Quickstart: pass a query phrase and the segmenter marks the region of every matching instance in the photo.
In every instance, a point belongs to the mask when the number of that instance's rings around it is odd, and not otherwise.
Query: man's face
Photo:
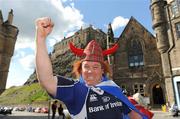
[[[102,63],[97,62],[87,61],[83,61],[82,64],[82,75],[85,81],[88,86],[92,86],[97,84],[101,82],[102,75],[104,71],[103,70],[101,64]]]

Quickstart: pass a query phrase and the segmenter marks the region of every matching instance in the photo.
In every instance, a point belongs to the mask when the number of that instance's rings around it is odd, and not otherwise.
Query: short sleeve
[[[70,113],[76,115],[74,114],[78,114],[81,110],[85,101],[88,90],[88,87],[87,87],[83,84],[78,81],[74,81],[70,79],[65,78],[60,76],[56,77],[58,78],[57,90],[55,98],[60,100],[64,102],[68,109]]]

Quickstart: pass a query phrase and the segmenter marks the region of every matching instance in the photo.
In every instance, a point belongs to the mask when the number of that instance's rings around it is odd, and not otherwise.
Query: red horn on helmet
[[[114,46],[108,49],[103,51],[103,55],[105,56],[113,53],[118,49],[118,45],[117,42]]]
[[[83,49],[77,48],[70,42],[69,45],[70,48],[73,53],[79,56],[81,56],[85,54],[83,52],[85,51]]]

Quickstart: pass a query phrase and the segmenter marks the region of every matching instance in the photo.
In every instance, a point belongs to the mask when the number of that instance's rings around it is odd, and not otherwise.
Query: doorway
[[[163,91],[160,85],[158,84],[156,84],[153,88],[153,101],[155,105],[160,105],[165,104],[163,93]]]

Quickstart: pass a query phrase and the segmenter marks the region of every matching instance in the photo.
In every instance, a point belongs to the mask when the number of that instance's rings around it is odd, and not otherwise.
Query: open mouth
[[[88,77],[88,80],[93,80],[95,78],[93,77]]]

